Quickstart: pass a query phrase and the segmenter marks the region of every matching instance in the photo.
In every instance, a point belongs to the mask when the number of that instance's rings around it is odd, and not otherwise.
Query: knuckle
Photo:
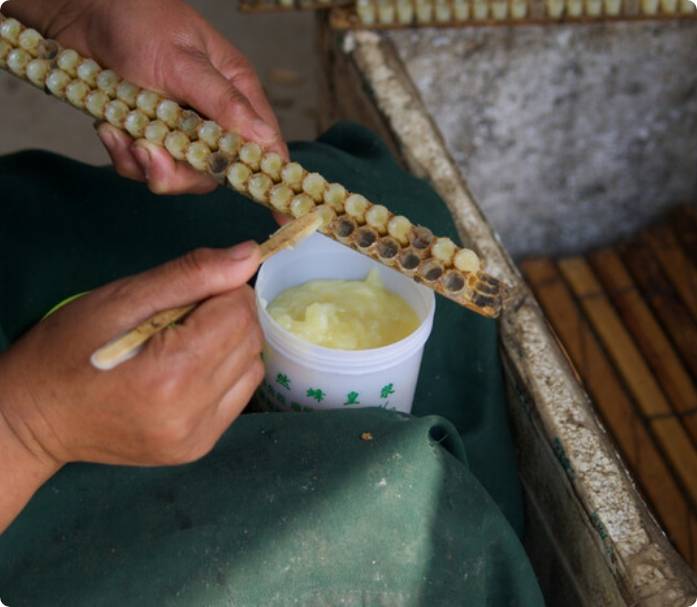
[[[179,259],[179,266],[182,272],[187,276],[197,281],[204,282],[208,282],[210,275],[210,265],[214,256],[213,250],[206,248],[198,248],[188,253]]]
[[[246,97],[242,94],[233,81],[228,81],[224,88],[221,95],[217,98],[216,110],[221,118],[221,120],[226,120],[238,125],[243,121],[247,121],[251,118],[253,113]]]
[[[125,278],[112,282],[104,288],[109,290],[109,298],[113,301],[131,301],[137,290],[134,285],[132,278]]]
[[[235,324],[239,332],[245,333],[254,328],[258,327],[258,321],[255,307],[251,301],[248,294],[252,290],[246,285],[235,290],[233,294],[235,301]]]
[[[174,191],[167,182],[161,179],[150,178],[147,182],[147,186],[150,192],[156,195],[177,194],[178,192]]]
[[[179,30],[171,33],[171,38],[174,42],[175,60],[170,57],[161,57],[162,63],[155,66],[161,81],[170,81],[182,86],[187,86],[190,81],[192,71],[205,69],[209,64],[208,56],[199,47],[198,41],[191,36],[191,31]]]
[[[116,173],[120,176],[126,178],[130,178],[133,176],[131,171],[127,168],[123,162],[119,160],[114,160],[113,165]]]
[[[150,377],[146,380],[146,391],[151,395],[150,400],[152,400],[156,406],[167,408],[171,403],[176,402],[181,393],[181,383],[180,374],[171,369],[162,372],[158,370],[152,373]],[[164,361],[165,356],[158,356],[155,352],[157,359]],[[164,350],[164,347],[157,350]]]
[[[227,75],[232,82],[239,77],[252,76],[256,77],[256,72],[251,62],[240,52],[236,52],[229,55],[222,66],[222,72]]]
[[[154,432],[153,440],[165,453],[171,456],[177,456],[182,451],[191,432],[191,425],[186,418],[178,415],[177,417],[161,420]]]

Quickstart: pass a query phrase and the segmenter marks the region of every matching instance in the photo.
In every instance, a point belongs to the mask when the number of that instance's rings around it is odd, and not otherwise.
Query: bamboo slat
[[[655,375],[661,387],[670,400],[674,412],[681,414],[686,414],[697,409],[697,389],[660,325],[643,299],[631,277],[616,252],[609,247],[593,253],[588,257],[593,269],[647,362]],[[697,415],[686,415],[682,420],[694,443],[697,444]]]
[[[640,288],[644,298],[649,304],[667,332],[693,378],[697,378],[697,325],[662,270],[657,260],[646,244],[637,241],[619,247],[620,255],[635,282]]]
[[[692,553],[692,560],[685,557],[686,561],[690,563],[693,569],[693,570],[697,571],[697,517],[690,516],[690,533]]]
[[[652,227],[643,234],[643,238],[648,244],[658,259],[664,271],[693,317],[697,322],[697,267],[693,266],[669,227],[663,223]]]
[[[675,209],[671,214],[669,219],[669,223],[674,233],[688,257],[693,265],[697,267],[697,206],[690,206],[684,205]]]
[[[697,518],[637,413],[636,406],[625,390],[621,380],[561,276],[553,261],[541,258],[522,262],[521,268],[549,320],[565,347],[608,428],[613,435],[625,460],[654,509],[668,535],[686,560],[697,568]]]
[[[697,453],[686,431],[679,421],[674,417],[667,398],[661,389],[631,337],[623,325],[587,262],[581,256],[562,260],[559,265],[562,274],[570,286],[613,362],[619,371],[631,394],[639,406],[644,416],[650,419],[650,428],[686,490],[693,504],[697,504]]]

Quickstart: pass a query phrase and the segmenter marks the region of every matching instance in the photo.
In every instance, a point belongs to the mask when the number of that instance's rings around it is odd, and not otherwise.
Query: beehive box
[[[595,414],[591,402],[550,329],[545,316],[471,194],[445,142],[390,39],[383,34],[365,31],[342,35],[333,32],[323,17],[319,17],[320,46],[324,60],[323,121],[326,125],[339,118],[352,118],[378,131],[411,171],[429,180],[448,205],[456,221],[463,243],[477,250],[488,262],[488,272],[514,286],[514,296],[500,319],[501,353],[506,371],[512,421],[519,453],[520,470],[526,498],[528,526],[525,542],[549,605],[605,605],[690,606],[697,595],[697,578],[670,543],[639,494],[614,445]]]

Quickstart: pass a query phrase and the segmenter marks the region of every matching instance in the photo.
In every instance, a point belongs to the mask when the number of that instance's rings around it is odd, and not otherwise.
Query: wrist
[[[40,487],[63,466],[42,449],[29,430],[12,410],[22,407],[15,402],[10,403],[11,393],[2,389],[0,403],[0,474],[0,534],[10,524]]]

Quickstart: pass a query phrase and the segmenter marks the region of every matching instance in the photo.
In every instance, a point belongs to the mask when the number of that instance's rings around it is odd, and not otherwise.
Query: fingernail
[[[248,241],[235,246],[229,249],[229,254],[231,259],[237,261],[242,261],[252,256],[252,255],[258,246],[256,242],[252,241]]]
[[[145,148],[136,144],[131,147],[131,150],[145,176],[147,180],[149,177],[149,172],[151,160],[150,152]]]
[[[254,134],[257,141],[264,142],[272,142],[277,138],[277,134],[274,128],[273,128],[260,119],[256,119],[252,124],[252,130]]]

